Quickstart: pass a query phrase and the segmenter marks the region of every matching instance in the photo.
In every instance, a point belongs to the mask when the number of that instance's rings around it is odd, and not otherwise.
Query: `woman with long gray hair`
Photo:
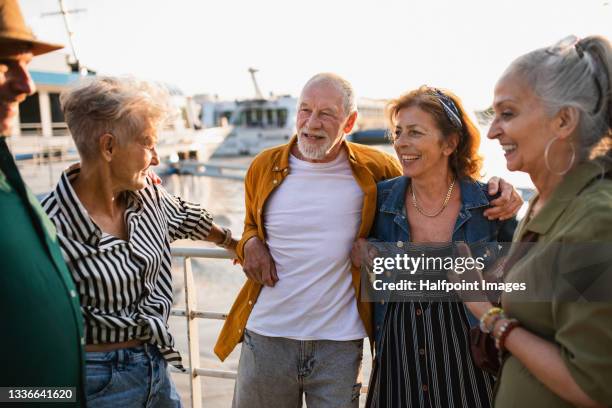
[[[498,349],[504,356],[495,397],[495,407],[553,407],[586,406],[612,406],[612,250],[612,181],[610,176],[612,131],[612,50],[608,39],[596,36],[580,39],[570,37],[551,47],[539,49],[522,56],[513,62],[496,85],[494,100],[495,117],[487,137],[499,140],[504,151],[509,171],[527,171],[538,190],[514,236],[514,241],[528,244],[513,247],[504,271],[505,283],[526,284],[526,292],[502,293],[502,308],[493,307],[490,303],[466,303],[473,314],[480,318],[483,331],[491,333]]]

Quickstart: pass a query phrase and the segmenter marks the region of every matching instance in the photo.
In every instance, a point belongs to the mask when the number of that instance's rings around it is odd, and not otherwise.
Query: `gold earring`
[[[559,172],[560,171],[555,171],[551,168],[549,158],[549,154],[551,146],[558,140],[560,139],[558,135],[549,141],[546,146],[544,154],[544,159],[545,165],[550,172],[556,175],[565,175],[572,167],[574,163],[576,155],[576,152],[573,144],[568,141],[569,146],[571,147],[572,151],[571,159],[569,165],[563,171]]]

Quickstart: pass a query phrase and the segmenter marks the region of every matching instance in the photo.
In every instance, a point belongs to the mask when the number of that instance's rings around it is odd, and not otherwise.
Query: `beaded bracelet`
[[[483,333],[491,334],[493,331],[496,323],[501,319],[505,319],[506,317],[503,312],[500,313],[494,314],[489,320],[488,325],[485,321],[485,327],[487,331]]]
[[[224,234],[223,240],[219,243],[216,244],[216,245],[224,248],[228,248],[231,243],[232,239],[232,234],[230,229],[225,227],[221,228]]]
[[[495,345],[497,349],[501,352],[506,351],[505,346],[505,342],[507,337],[511,331],[515,328],[520,326],[519,320],[514,319],[508,319],[503,322],[495,339]]]
[[[480,325],[479,323],[480,330],[484,333],[491,333],[493,327],[497,319],[491,324],[487,325],[486,322],[487,319],[494,316],[503,317],[503,310],[499,307],[492,307],[486,311],[480,319]]]

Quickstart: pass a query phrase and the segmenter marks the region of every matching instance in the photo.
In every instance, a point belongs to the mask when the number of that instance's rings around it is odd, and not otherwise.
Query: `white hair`
[[[334,73],[318,73],[308,80],[303,89],[305,89],[309,86],[316,83],[329,83],[336,87],[343,95],[343,108],[345,116],[346,117],[357,111],[357,107],[355,93],[353,88],[349,81]]]
[[[581,159],[589,158],[595,148],[602,148],[607,151],[612,138],[611,128],[612,124],[612,91],[611,87],[612,67],[612,49],[608,40],[599,36],[592,36],[583,39],[567,42],[563,40],[552,47],[535,50],[516,59],[507,69],[503,76],[516,74],[525,81],[540,99],[549,115],[555,115],[562,107],[572,107],[578,110],[580,116],[578,128],[578,139]]]
[[[105,133],[111,133],[123,144],[135,135],[143,131],[148,127],[154,127],[160,124],[169,116],[171,111],[168,92],[164,89],[150,83],[132,78],[101,77],[86,81],[63,93],[60,98],[64,115],[78,151],[82,158],[91,158],[97,155],[99,138]]]

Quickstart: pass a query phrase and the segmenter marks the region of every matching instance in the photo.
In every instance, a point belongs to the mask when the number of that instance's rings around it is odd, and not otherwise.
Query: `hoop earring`
[[[572,144],[568,142],[568,145],[572,148],[572,153],[570,162],[566,169],[560,172],[552,170],[549,160],[549,152],[552,145],[559,139],[559,135],[550,140],[547,144],[545,149],[544,158],[546,168],[553,174],[561,176],[566,174],[572,167],[574,163],[576,155],[575,149]]]

